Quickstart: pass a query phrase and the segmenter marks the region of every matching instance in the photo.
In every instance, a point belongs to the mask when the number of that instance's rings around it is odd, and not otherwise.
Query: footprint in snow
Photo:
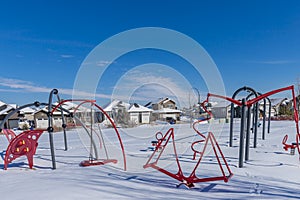
[[[252,194],[262,194],[263,191],[259,188],[261,186],[257,183],[256,183],[252,186],[254,187],[250,189],[249,193]]]

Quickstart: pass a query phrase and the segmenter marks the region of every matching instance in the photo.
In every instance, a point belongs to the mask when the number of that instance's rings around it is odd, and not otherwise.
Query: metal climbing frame
[[[212,113],[206,109],[206,105],[205,104],[209,101],[205,101],[201,104],[203,108],[208,114],[208,117],[204,119],[197,121],[193,123],[193,128],[199,136],[203,138],[202,140],[199,140],[192,143],[191,148],[194,153],[193,156],[193,160],[196,160],[198,154],[199,156],[198,160],[196,163],[191,173],[187,176],[184,175],[178,156],[176,149],[176,145],[174,139],[174,129],[170,128],[162,138],[158,138],[158,136],[156,133],[156,137],[158,140],[154,151],[146,163],[143,167],[148,168],[150,167],[159,171],[179,181],[184,184],[188,187],[194,187],[194,183],[213,181],[218,181],[222,180],[226,183],[233,175],[223,154],[220,147],[215,138],[214,134],[211,132],[208,133],[207,137],[198,130],[196,129],[195,124],[211,119]],[[209,177],[205,177],[201,178],[196,175],[196,172],[200,165],[203,158],[208,145],[212,145],[213,153],[217,160],[221,174],[220,176]],[[162,155],[165,149],[170,142],[173,146],[173,151],[175,156],[176,164],[178,169],[178,173],[173,173],[164,168],[159,166],[158,162]],[[200,143],[204,143],[203,147],[201,151],[196,150],[195,145]],[[157,134],[161,134],[160,132]],[[153,157],[156,156],[156,158]]]
[[[243,167],[244,157],[244,139],[245,125],[244,127],[245,121],[245,111],[246,107],[250,107],[260,101],[270,96],[284,91],[288,91],[291,90],[293,98],[294,118],[296,130],[296,139],[295,137],[296,142],[291,145],[287,145],[286,142],[288,139],[288,135],[284,136],[283,144],[285,145],[285,149],[291,148],[292,147],[297,148],[299,155],[299,160],[300,158],[300,146],[299,142],[300,138],[299,127],[299,120],[295,94],[293,85],[290,86],[271,91],[264,94],[262,94],[255,98],[247,101],[244,98],[242,101],[238,101],[232,98],[227,97],[215,94],[208,93],[207,98],[207,102],[210,96],[211,97],[215,97],[227,100],[237,105],[242,107],[241,127],[240,134],[239,158],[239,168]]]

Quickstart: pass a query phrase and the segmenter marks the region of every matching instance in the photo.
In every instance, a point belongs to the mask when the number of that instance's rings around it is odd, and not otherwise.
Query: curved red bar
[[[247,101],[246,101],[245,105],[249,107],[258,102],[272,95],[285,91],[291,90],[292,92],[293,100],[294,114],[294,118],[296,130],[296,142],[297,148],[299,155],[299,161],[300,159],[300,146],[299,142],[300,138],[299,121],[297,106],[296,97],[293,84],[290,86],[274,90],[271,91],[264,94],[260,95],[257,97]],[[208,93],[206,102],[208,100],[210,96],[219,98],[227,100],[239,106],[243,105],[241,103],[241,102],[231,98],[219,95]],[[283,139],[285,147],[284,148],[291,146],[294,146],[286,144],[287,139],[288,139],[286,135]]]
[[[117,129],[115,124],[110,117],[100,106],[95,103],[96,101],[96,100],[78,99],[67,99],[62,101],[52,109],[51,113],[52,113],[59,108],[59,106],[63,104],[64,103],[68,102],[72,102],[76,101],[77,102],[82,102],[76,107],[74,112],[82,105],[86,103],[90,103],[96,107],[105,115],[112,125],[117,135],[120,145],[122,153],[124,166],[124,168],[125,172],[127,168],[126,163],[126,157],[124,147],[119,131]]]

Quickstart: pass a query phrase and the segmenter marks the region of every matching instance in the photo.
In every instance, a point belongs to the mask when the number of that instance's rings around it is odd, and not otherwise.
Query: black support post
[[[240,136],[239,153],[239,168],[242,168],[243,167],[244,157],[244,144],[245,122],[245,110],[246,106],[245,103],[246,101],[244,97],[242,100],[241,123],[240,132]]]
[[[250,134],[251,118],[251,107],[252,106],[248,107],[247,112],[247,122],[246,137],[245,153],[245,160],[247,161],[249,160],[249,156],[250,142]]]

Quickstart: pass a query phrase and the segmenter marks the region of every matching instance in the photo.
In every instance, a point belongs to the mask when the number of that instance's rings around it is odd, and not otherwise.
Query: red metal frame
[[[157,132],[156,137],[158,140],[155,150],[149,158],[145,165],[142,167],[147,168],[151,167],[183,183],[188,187],[193,187],[195,183],[213,181],[218,181],[222,180],[227,183],[233,175],[223,154],[219,145],[214,137],[213,133],[209,132],[207,137],[198,130],[196,129],[195,125],[200,122],[209,120],[212,116],[212,113],[206,109],[206,103],[208,103],[208,99],[201,104],[204,110],[210,115],[206,119],[199,120],[193,123],[193,128],[198,135],[204,139],[199,140],[192,143],[191,148],[194,153],[193,158],[195,161],[197,154],[199,154],[199,158],[195,166],[189,176],[184,176],[178,156],[176,149],[174,138],[174,129],[170,128],[162,138],[158,139],[157,136]],[[200,165],[203,158],[205,152],[209,143],[212,145],[214,154],[217,159],[220,170],[222,174],[221,176],[210,177],[206,178],[200,178],[196,176],[196,171]],[[158,162],[162,155],[167,145],[169,144],[170,140],[173,146],[173,149],[178,169],[178,173],[173,173],[159,166]],[[202,151],[196,150],[195,145],[200,143],[204,143]],[[158,153],[156,159],[153,157]],[[225,165],[225,170],[223,166],[223,165]]]
[[[208,135],[205,140],[197,141],[200,142],[205,142],[202,152],[196,151],[195,150],[195,155],[196,153],[201,154],[194,168],[189,176],[184,176],[178,156],[174,139],[174,129],[170,128],[161,140],[159,140],[154,152],[152,154],[146,163],[143,167],[146,168],[150,167],[159,171],[181,182],[189,187],[193,187],[195,183],[213,181],[217,181],[222,180],[226,183],[233,175],[219,146],[214,136],[211,132]],[[222,175],[220,176],[205,178],[200,178],[196,176],[196,171],[200,165],[208,144],[209,143],[212,145],[214,154],[216,156]],[[173,173],[159,166],[158,162],[162,155],[166,147],[170,142],[173,146],[173,149],[178,169],[178,173]],[[225,165],[226,171],[224,169],[222,165],[222,160]],[[158,154],[156,158],[154,160],[154,155]],[[193,147],[192,148],[194,151]],[[226,173],[227,170],[227,175]]]
[[[189,187],[193,187],[194,183],[201,182],[224,180],[223,181],[227,182],[233,175],[219,146],[212,132],[208,133],[207,137],[198,130],[195,126],[198,123],[208,120],[212,117],[212,113],[206,109],[206,105],[209,101],[209,97],[215,97],[223,99],[231,102],[240,106],[242,105],[242,102],[229,97],[208,93],[207,98],[201,105],[204,110],[208,113],[208,117],[204,119],[196,121],[193,125],[193,128],[198,135],[204,139],[192,143],[191,147],[194,153],[193,159],[196,159],[197,154],[199,154],[199,158],[194,168],[188,177],[184,176],[180,163],[176,149],[174,138],[174,129],[170,128],[163,137],[162,139],[158,140],[155,150],[149,158],[143,168],[153,168],[181,182]],[[198,167],[199,167],[208,143],[212,145],[215,155],[218,161],[219,166],[223,176],[212,177],[206,178],[200,178],[196,176],[196,171]],[[300,147],[299,140],[300,140],[298,111],[296,105],[296,99],[293,85],[288,87],[282,88],[268,92],[246,102],[246,106],[250,106],[271,95],[284,91],[291,90],[293,95],[294,117],[296,129],[296,143],[292,143],[291,145],[286,144],[288,136],[284,136],[283,143],[285,149],[297,147],[300,160]],[[166,146],[170,143],[170,139],[172,143],[178,169],[178,173],[173,173],[159,166],[158,162],[162,155],[164,151]],[[204,148],[200,151],[196,150],[195,145],[200,143],[204,143]],[[227,176],[221,162],[221,158],[222,159],[228,173]],[[156,158],[153,157],[158,154]],[[220,156],[217,156],[219,152]]]
[[[264,94],[260,95],[257,97],[247,101],[246,101],[245,105],[249,107],[263,99],[269,96],[285,91],[291,90],[293,98],[294,118],[295,125],[296,129],[296,136],[295,138],[296,142],[289,144],[286,143],[288,139],[288,135],[285,135],[282,142],[284,146],[283,148],[286,150],[290,148],[297,148],[299,156],[299,161],[300,159],[300,145],[299,141],[300,141],[299,121],[298,112],[299,112],[297,109],[296,97],[293,84],[290,86],[274,90],[271,91]],[[227,100],[240,106],[243,104],[241,102],[231,98],[219,95],[208,93],[206,102],[207,101],[208,103],[209,97],[215,97]]]
[[[8,166],[8,164],[19,157],[23,156],[27,156],[29,168],[32,169],[33,165],[33,156],[35,155],[38,144],[38,140],[41,135],[43,132],[43,130],[27,130],[29,131],[25,131],[18,135],[13,139],[11,141],[7,148],[4,160],[4,169],[6,170]]]
[[[9,142],[16,137],[16,134],[14,133],[15,132],[9,129],[3,129],[2,132],[6,137],[8,141]]]
[[[86,103],[90,103],[101,111],[107,118],[110,122],[114,129],[117,135],[122,153],[123,159],[124,170],[125,172],[127,168],[126,163],[126,159],[124,147],[120,134],[115,124],[110,117],[100,106],[95,103],[96,102],[95,100],[77,99],[68,99],[62,101],[52,109],[51,113],[52,113],[59,108],[60,105],[67,102],[72,102],[76,101],[77,102],[82,102],[75,108],[74,113],[75,113],[78,108],[82,105]],[[82,166],[103,165],[107,163],[115,163],[118,161],[114,159],[102,159],[100,160],[91,160],[83,161],[79,164]]]

